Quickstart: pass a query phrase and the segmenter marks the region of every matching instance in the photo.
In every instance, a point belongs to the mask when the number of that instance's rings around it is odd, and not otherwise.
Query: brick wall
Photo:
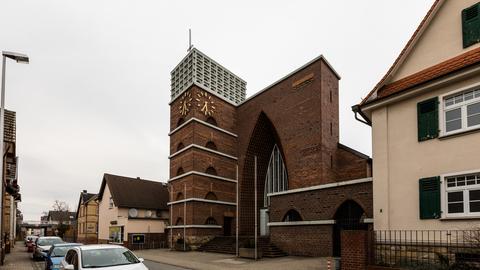
[[[341,270],[365,270],[367,265],[368,255],[368,231],[342,231],[341,236]]]
[[[348,200],[353,200],[362,207],[367,217],[372,219],[373,215],[373,205],[372,182],[358,184],[303,192],[298,193],[294,193],[271,197],[270,218],[270,222],[277,222],[281,221],[289,209],[295,209],[301,216],[303,220],[329,220],[333,219],[338,208],[342,203]]]
[[[332,256],[332,225],[319,225],[315,226],[292,226],[270,227],[270,239],[272,243],[290,255],[309,256],[319,256],[323,257],[328,256]]]

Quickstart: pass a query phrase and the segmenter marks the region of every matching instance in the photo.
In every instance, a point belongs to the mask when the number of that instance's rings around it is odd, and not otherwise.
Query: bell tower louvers
[[[170,199],[170,233],[168,242],[183,248],[182,240],[186,240],[187,245],[194,248],[217,236],[227,235],[234,235],[235,231],[236,195],[237,138],[236,123],[237,119],[236,112],[237,105],[245,100],[246,92],[246,82],[195,48],[193,48],[171,72],[170,131],[170,177],[169,181]]]

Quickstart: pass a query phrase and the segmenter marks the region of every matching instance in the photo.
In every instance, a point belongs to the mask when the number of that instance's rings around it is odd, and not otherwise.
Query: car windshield
[[[129,250],[125,248],[109,248],[107,249],[100,249],[86,250],[82,250],[82,266],[85,268],[93,268],[113,266],[132,264],[140,262],[133,253]]]
[[[37,243],[38,246],[50,246],[54,244],[64,243],[63,242],[60,238],[49,238],[47,239],[39,239]]]
[[[64,257],[68,250],[77,245],[70,245],[68,246],[64,246],[54,247],[51,253],[51,257]]]

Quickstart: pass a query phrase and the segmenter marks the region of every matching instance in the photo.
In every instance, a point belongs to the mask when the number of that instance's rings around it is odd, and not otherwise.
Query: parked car
[[[34,251],[31,257],[35,260],[43,260],[46,256],[47,252],[50,250],[51,246],[55,244],[64,243],[64,241],[59,237],[39,237],[38,239],[37,237],[34,247]]]
[[[149,270],[143,263],[143,259],[138,257],[131,251],[123,246],[111,245],[85,245],[71,248],[67,253],[65,257],[60,264],[60,269],[65,270],[79,270],[95,268],[95,270]]]
[[[60,264],[67,252],[69,250],[73,247],[83,245],[79,243],[59,243],[61,244],[56,244],[52,245],[52,246],[48,252],[45,259],[45,269],[48,270],[59,270],[60,268]]]

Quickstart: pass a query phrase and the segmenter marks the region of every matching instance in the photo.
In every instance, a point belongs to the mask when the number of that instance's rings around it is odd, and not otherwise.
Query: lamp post
[[[3,212],[4,186],[4,128],[5,92],[5,85],[6,63],[6,59],[9,58],[14,60],[18,63],[29,64],[29,58],[27,55],[19,53],[4,51],[2,51],[2,82],[1,86],[0,117],[0,134],[1,138],[0,147],[0,152],[2,156],[2,159],[0,163],[0,171],[2,186],[1,190],[0,207],[0,246],[2,253],[2,265],[3,263],[3,227]]]

